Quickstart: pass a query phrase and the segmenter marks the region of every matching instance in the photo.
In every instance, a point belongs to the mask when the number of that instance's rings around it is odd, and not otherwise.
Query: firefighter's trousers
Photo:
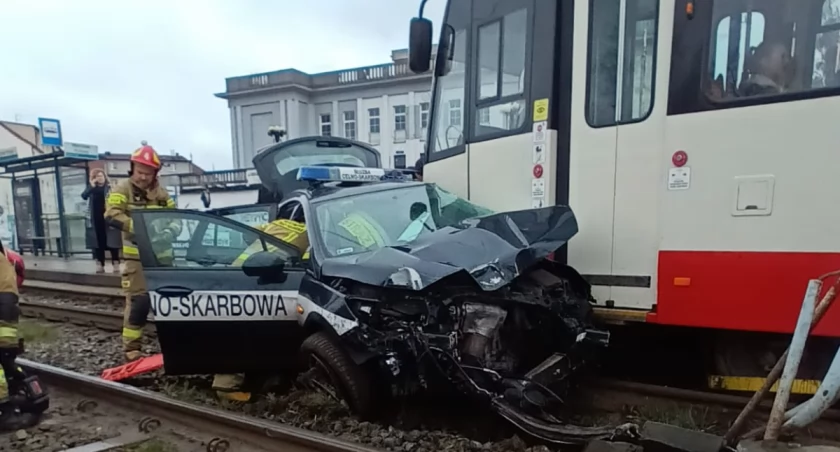
[[[126,301],[124,313],[124,322],[122,334],[123,348],[127,360],[131,361],[141,357],[141,341],[143,334],[143,330],[146,325],[151,305],[151,299],[146,287],[141,262],[134,260],[126,260],[122,273],[121,284],[126,297]]]
[[[0,404],[8,402],[9,392],[8,379],[16,368],[14,360],[18,352],[18,326],[19,316],[18,291],[14,267],[0,254],[0,294]]]

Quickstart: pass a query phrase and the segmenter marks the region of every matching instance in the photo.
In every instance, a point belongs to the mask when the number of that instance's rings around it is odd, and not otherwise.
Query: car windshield
[[[382,247],[405,245],[421,236],[445,227],[456,225],[464,220],[493,214],[491,210],[471,203],[432,184],[424,184],[326,201],[314,204],[318,225],[319,239],[323,244],[329,257],[361,253],[375,250]]]

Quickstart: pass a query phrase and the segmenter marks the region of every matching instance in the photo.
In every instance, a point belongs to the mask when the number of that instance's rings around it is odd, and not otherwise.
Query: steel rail
[[[613,391],[622,394],[633,393],[644,396],[658,397],[674,401],[681,401],[691,403],[698,403],[728,407],[744,407],[750,400],[750,396],[746,396],[680,388],[614,379],[598,378],[592,380],[585,385],[585,389],[599,389]],[[840,421],[840,409],[830,409],[825,411],[821,419]],[[759,406],[764,412],[769,412],[772,406],[772,399],[766,399]]]
[[[91,326],[102,329],[106,331],[121,331],[123,326],[123,314],[118,312],[75,307],[34,302],[20,301],[19,305],[22,315],[26,317],[42,318],[46,320],[69,323],[85,326]],[[154,321],[150,319],[146,327],[147,332],[154,334]]]
[[[131,411],[211,434],[220,440],[238,441],[269,450],[280,450],[294,452],[374,452],[375,449],[329,437],[321,434],[268,421],[206,407],[194,405],[131,386],[113,382],[24,359],[17,359],[18,364],[27,371],[37,375],[48,387],[56,387],[71,393],[83,395],[126,408]]]

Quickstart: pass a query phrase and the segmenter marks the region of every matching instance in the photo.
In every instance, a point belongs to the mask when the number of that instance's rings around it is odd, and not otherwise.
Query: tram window
[[[814,55],[812,88],[840,87],[840,0],[825,0],[821,14],[821,29],[817,34]]]
[[[478,35],[479,44],[479,62],[480,70],[478,71],[479,81],[479,100],[498,97],[498,67],[500,47],[501,25],[500,20],[496,22],[480,27]]]
[[[445,75],[437,79],[435,86],[435,98],[439,107],[434,109],[433,132],[431,147],[432,154],[442,152],[463,144],[464,140],[463,134],[464,130],[461,109],[465,98],[467,45],[466,40],[466,30],[461,29],[456,31],[454,38],[453,58],[450,71]],[[457,104],[457,112],[452,106]]]
[[[475,121],[475,136],[482,136],[520,129],[524,125],[526,101],[524,97],[526,72],[526,63],[528,31],[528,18],[527,9],[520,9],[506,15],[499,20],[481,26],[478,30],[478,102]]]
[[[749,0],[715,0],[712,12],[713,27],[711,35],[710,56],[704,79],[704,92],[707,99],[715,103],[723,103],[746,98],[784,95],[840,86],[840,0],[777,0],[761,4],[762,10]]]
[[[600,127],[640,121],[647,117],[652,107],[654,88],[659,0],[590,0],[590,20],[586,115],[587,123],[593,127]]]

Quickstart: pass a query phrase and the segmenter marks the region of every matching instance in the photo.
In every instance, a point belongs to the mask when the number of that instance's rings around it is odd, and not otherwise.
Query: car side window
[[[192,211],[161,210],[140,215],[144,230],[143,239],[138,237],[144,268],[211,268],[215,269],[228,268],[239,268],[249,256],[261,251],[276,253],[292,267],[299,259],[299,252],[279,239],[265,235],[236,220]],[[171,234],[164,234],[165,230],[178,232],[177,236],[171,239]]]
[[[286,219],[291,220],[295,214],[298,209],[299,211],[301,204],[299,201],[290,201],[281,205],[278,210],[277,219]]]

